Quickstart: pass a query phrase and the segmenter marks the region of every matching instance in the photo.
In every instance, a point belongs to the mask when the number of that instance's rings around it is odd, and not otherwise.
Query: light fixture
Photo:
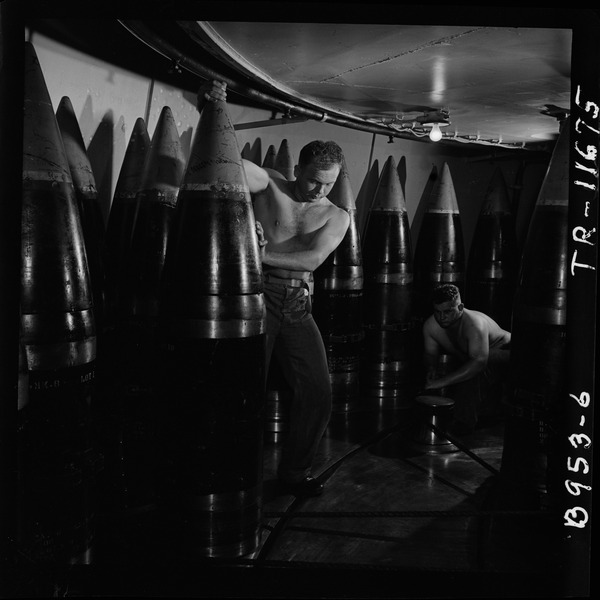
[[[434,142],[441,140],[442,136],[442,134],[439,123],[433,123],[432,126],[429,136],[430,140]]]
[[[387,124],[391,127],[399,131],[409,131],[414,135],[418,137],[423,137],[428,135],[431,141],[436,142],[442,139],[443,135],[440,127],[450,125],[449,117],[449,113],[447,109],[438,109],[429,111],[421,115],[411,118],[397,117]]]
[[[450,123],[448,110],[441,109],[433,112],[428,112],[419,119],[423,128],[431,128],[429,132],[429,137],[431,141],[436,142],[442,139],[443,135],[440,126],[448,126]]]

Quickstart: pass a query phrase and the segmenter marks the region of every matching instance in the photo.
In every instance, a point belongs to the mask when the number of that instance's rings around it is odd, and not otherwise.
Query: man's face
[[[320,168],[311,163],[303,167],[296,165],[294,172],[296,178],[295,185],[296,193],[300,200],[308,202],[317,202],[328,195],[338,177],[341,167],[337,164],[325,169]]]
[[[444,329],[449,327],[461,317],[464,305],[461,303],[459,298],[439,304],[434,304],[434,317],[438,324]]]

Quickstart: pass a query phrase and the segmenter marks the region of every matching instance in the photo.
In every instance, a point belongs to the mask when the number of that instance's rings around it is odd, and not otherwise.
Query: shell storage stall
[[[597,252],[600,125],[600,65],[600,16],[597,10],[549,10],[541,22],[536,10],[457,10],[445,25],[437,7],[408,7],[386,25],[357,4],[320,5],[321,18],[277,20],[257,2],[250,19],[231,3],[171,6],[150,2],[134,16],[102,9],[95,19],[44,6],[26,15],[9,2],[0,8],[0,47],[3,156],[0,259],[3,295],[1,334],[13,350],[2,356],[2,479],[7,482],[1,517],[3,597],[396,598],[587,597],[590,593],[594,400],[597,341]]]

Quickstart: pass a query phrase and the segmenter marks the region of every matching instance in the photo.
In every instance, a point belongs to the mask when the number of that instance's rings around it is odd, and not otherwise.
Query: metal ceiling
[[[383,23],[361,16],[374,13],[379,5],[349,3],[347,12],[325,11],[326,4],[306,3],[311,10],[278,11],[288,16],[282,21],[264,17],[260,10],[245,18],[235,7],[249,5],[203,2],[199,12],[197,3],[183,16],[168,3],[144,4],[144,10],[92,20],[54,17],[31,21],[32,28],[98,57],[195,93],[199,78],[219,77],[228,82],[232,100],[267,108],[282,116],[316,119],[374,132],[427,141],[426,130],[421,127],[424,115],[430,111],[447,110],[449,125],[441,128],[445,136],[440,143],[475,149],[480,145],[547,151],[552,148],[559,131],[558,120],[571,110],[571,47],[574,27],[599,27],[598,11],[502,8],[489,17],[486,12],[449,7],[441,18],[440,8],[430,12],[428,6],[408,7]],[[270,7],[298,9],[300,3],[266,3]],[[190,17],[200,12],[217,19],[200,21]],[[297,20],[301,16],[322,17],[319,21]]]
[[[445,139],[521,147],[556,138],[558,133],[557,114],[570,108],[571,29],[361,24],[244,22],[179,22],[182,29],[218,57],[244,74],[277,90],[330,111],[341,111],[418,135],[424,130],[414,121],[431,111],[448,110],[450,124],[442,128]]]

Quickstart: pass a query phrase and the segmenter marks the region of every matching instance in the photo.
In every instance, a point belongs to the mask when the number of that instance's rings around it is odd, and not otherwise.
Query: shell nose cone
[[[406,212],[406,204],[404,195],[397,170],[394,158],[390,155],[385,163],[380,177],[378,183],[373,203],[372,210],[393,210],[402,212]]]
[[[24,50],[24,102],[23,117],[24,121],[23,150],[23,169],[25,179],[31,174],[34,178],[42,175],[48,180],[73,182],[65,154],[63,143],[39,61],[34,47],[30,42],[26,42]]]
[[[95,179],[72,103],[69,97],[65,96],[61,99],[56,113],[56,117],[62,137],[69,166],[74,184],[77,188],[88,191],[95,192],[96,188]]]
[[[444,163],[441,173],[432,190],[427,210],[434,213],[458,214],[459,212],[455,189],[448,164]]]
[[[147,190],[159,190],[163,192],[175,194],[178,192],[183,176],[185,168],[185,158],[176,124],[170,107],[164,106],[161,111],[145,162],[142,178],[142,187]]]
[[[234,128],[229,116],[226,103],[222,102],[208,102],[202,112],[196,135],[196,142],[192,149],[183,181],[182,188],[211,189],[225,189],[249,195],[249,190]]]
[[[134,125],[121,167],[115,189],[115,199],[122,197],[133,196],[139,189],[143,172],[143,168],[146,156],[151,143],[146,124],[143,118],[138,117]]]
[[[283,175],[290,181],[294,179],[294,175],[293,170],[294,164],[288,140],[283,138],[278,151],[275,157],[275,164],[274,168]]]

